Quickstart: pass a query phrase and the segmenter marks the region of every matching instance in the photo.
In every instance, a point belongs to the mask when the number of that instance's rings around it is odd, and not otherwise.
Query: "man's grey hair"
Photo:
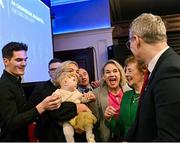
[[[153,43],[162,42],[166,42],[167,40],[166,28],[164,23],[160,16],[155,15],[148,13],[143,13],[135,19],[133,21],[130,26],[129,33],[129,35],[131,35],[135,34],[140,37],[147,43]]]

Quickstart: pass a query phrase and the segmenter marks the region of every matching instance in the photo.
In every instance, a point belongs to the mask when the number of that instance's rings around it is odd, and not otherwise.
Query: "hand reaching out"
[[[43,101],[36,106],[37,109],[40,114],[44,112],[46,110],[51,110],[58,109],[60,107],[61,103],[61,96],[60,96],[55,93],[54,92],[51,96],[47,96]]]
[[[99,87],[100,85],[100,81],[96,80],[97,81],[93,81],[92,80],[91,85],[94,89]]]
[[[96,96],[90,91],[88,93],[84,93],[83,95],[87,100],[91,101],[95,101],[96,100]]]
[[[77,113],[84,112],[91,112],[91,110],[84,104],[76,104],[77,109]]]

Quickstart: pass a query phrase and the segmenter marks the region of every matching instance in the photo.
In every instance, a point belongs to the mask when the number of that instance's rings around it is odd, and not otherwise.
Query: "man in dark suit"
[[[158,16],[151,14],[144,13],[138,17],[131,23],[129,31],[129,41],[126,43],[127,45],[138,60],[144,62],[148,65],[148,69],[150,73],[148,81],[144,90],[142,93],[140,100],[136,119],[126,138],[127,141],[180,141],[180,116],[179,112],[180,106],[180,57],[168,46],[167,41],[166,28],[161,18]]]

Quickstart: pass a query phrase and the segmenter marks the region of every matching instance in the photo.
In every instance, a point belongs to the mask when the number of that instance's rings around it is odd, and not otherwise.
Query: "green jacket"
[[[120,113],[118,119],[113,118],[109,121],[106,121],[106,126],[111,129],[112,132],[122,140],[123,140],[127,133],[129,129],[132,125],[135,119],[138,105],[139,99],[139,94],[137,94],[132,90],[128,91],[126,91],[123,96],[122,103],[121,101]]]

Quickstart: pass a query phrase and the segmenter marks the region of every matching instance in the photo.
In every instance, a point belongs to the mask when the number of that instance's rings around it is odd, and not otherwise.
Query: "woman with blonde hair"
[[[126,79],[125,74],[123,68],[117,61],[113,60],[108,60],[103,67],[102,72],[103,76],[102,77],[102,81],[101,86],[93,91],[93,93],[97,96],[96,99],[96,103],[98,110],[97,112],[99,113],[98,117],[99,123],[99,128],[98,134],[99,132],[100,141],[114,141],[116,135],[115,135],[113,131],[112,131],[114,127],[107,127],[105,124],[107,121],[112,123],[113,124],[118,117],[119,115],[121,101],[124,93],[127,89]]]
[[[60,75],[62,72],[73,72],[77,74],[77,75],[79,79],[79,73],[78,75],[79,70],[79,66],[78,66],[77,62],[69,60],[63,62],[62,61],[61,66],[58,67],[55,72],[55,79],[57,79]]]
[[[79,81],[79,67],[77,63],[74,61],[68,60],[60,64],[62,65],[58,67],[55,72],[55,83],[57,86],[57,87],[61,89],[61,93],[59,89],[55,92],[59,93],[62,97],[62,101],[70,101],[76,103],[77,106],[79,104],[83,106],[82,110],[79,110],[78,115],[81,114],[81,116],[77,116],[73,119],[71,121],[71,125],[75,128],[76,132],[73,133],[72,127],[71,129],[66,123],[65,126],[64,131],[67,143],[68,142],[74,142],[74,140],[80,142],[85,141],[83,131],[86,131],[86,138],[88,142],[95,142],[95,138],[92,132],[92,128],[94,127],[87,124],[94,124],[96,121],[95,116],[91,113],[90,119],[87,118],[88,116],[85,117],[84,114],[86,111],[91,112],[90,110],[91,100],[93,101],[95,100],[95,96],[90,92],[82,94],[77,89],[77,85]],[[70,80],[72,76],[76,76],[75,81]],[[79,132],[78,131],[82,133],[80,134],[76,134]],[[72,90],[73,87],[73,91],[69,91],[70,89]],[[72,100],[75,98],[77,100]],[[66,90],[66,91],[64,90],[65,88]],[[76,83],[75,85],[73,84]]]

